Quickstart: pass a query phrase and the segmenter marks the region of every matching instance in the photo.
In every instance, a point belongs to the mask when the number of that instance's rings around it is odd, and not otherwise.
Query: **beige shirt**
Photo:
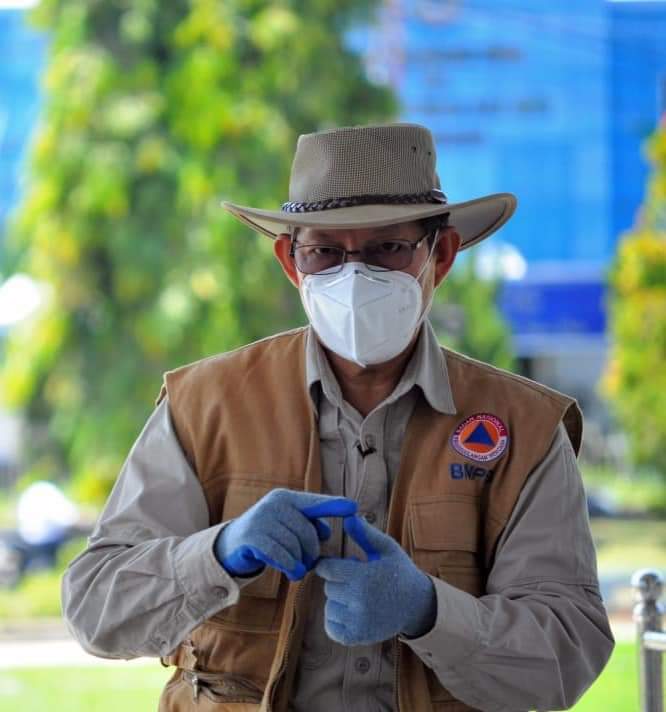
[[[528,478],[511,517],[498,542],[495,561],[487,581],[487,594],[478,599],[433,577],[439,606],[433,629],[417,639],[404,639],[458,699],[487,712],[556,709],[571,706],[598,675],[613,649],[613,638],[599,593],[596,564],[582,480],[565,429],[560,425],[548,454]],[[213,556],[213,543],[223,523],[210,526],[207,504],[200,483],[188,463],[175,436],[166,399],[157,406],[131,450],[85,550],[71,562],[62,580],[63,614],[70,630],[88,652],[102,657],[127,658],[164,655],[172,651],[190,631],[220,609],[235,603],[250,580],[230,577]],[[384,530],[391,487],[399,465],[401,439],[420,391],[433,408],[444,413],[456,413],[444,361],[431,325],[426,321],[412,359],[394,393],[364,418],[343,399],[325,355],[310,331],[307,342],[306,378],[318,419],[321,442],[323,492],[353,497],[368,520]],[[323,624],[324,594],[317,576],[290,709],[294,712],[309,710],[389,711],[393,709],[393,664],[390,641],[370,646],[343,647],[327,637]],[[333,518],[333,537],[321,546],[324,555],[361,555]],[[376,451],[363,457],[356,445]]]

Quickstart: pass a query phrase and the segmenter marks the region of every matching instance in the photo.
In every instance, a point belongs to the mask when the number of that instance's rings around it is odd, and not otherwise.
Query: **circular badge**
[[[471,416],[458,425],[451,439],[452,446],[460,454],[475,461],[484,462],[497,458],[505,451],[508,443],[508,432],[502,421],[494,415],[489,413],[479,413]]]

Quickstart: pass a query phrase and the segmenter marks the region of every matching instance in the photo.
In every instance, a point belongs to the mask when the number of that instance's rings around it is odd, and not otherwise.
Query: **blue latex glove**
[[[355,557],[342,559],[330,557],[322,558],[315,567],[315,573],[325,579],[324,590],[327,599],[325,610],[325,629],[330,638],[344,645],[369,645],[389,639],[398,634],[417,637],[429,631],[434,624],[437,611],[436,593],[431,579],[413,563],[410,557],[394,539],[371,525],[358,515],[345,518],[344,529],[358,543],[368,556],[368,561],[361,561]]]
[[[268,493],[221,531],[215,541],[214,552],[217,559],[230,574],[236,576],[246,576],[256,574],[268,565],[282,571],[292,581],[300,580],[315,566],[320,556],[319,541],[329,539],[331,532],[330,527],[319,518],[330,516],[344,517],[355,514],[358,507],[355,501],[341,497],[277,488]]]

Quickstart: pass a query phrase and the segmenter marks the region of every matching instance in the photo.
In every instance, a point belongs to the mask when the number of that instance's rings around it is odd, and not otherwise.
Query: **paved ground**
[[[113,666],[136,665],[160,665],[156,658],[141,658],[133,660],[110,660],[96,657],[88,654],[70,636],[64,625],[56,620],[43,626],[38,630],[16,629],[12,630],[6,626],[0,632],[0,669],[34,667],[61,666],[91,666],[108,665]],[[626,616],[611,619],[612,625],[616,640],[635,640],[633,623]]]
[[[59,666],[71,667],[107,665],[111,666],[142,665],[160,665],[155,658],[140,658],[133,660],[109,660],[88,655],[75,641],[68,639],[62,640],[24,640],[12,642],[5,641],[0,643],[0,669],[15,668]]]
[[[27,622],[18,626],[4,622],[0,627],[0,669],[7,668],[62,666],[134,665],[159,664],[155,658],[141,658],[134,660],[112,660],[95,657],[86,653],[76,641],[72,639],[63,621],[58,618],[39,622]]]

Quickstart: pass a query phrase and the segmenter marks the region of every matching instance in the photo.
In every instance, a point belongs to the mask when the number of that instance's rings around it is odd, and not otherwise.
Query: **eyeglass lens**
[[[407,240],[388,240],[366,245],[361,249],[359,255],[360,261],[379,271],[404,269],[411,264],[414,249],[413,244]],[[345,259],[345,251],[342,247],[323,245],[306,245],[295,246],[294,255],[297,268],[302,272],[307,274],[324,273],[332,273],[341,269]]]

